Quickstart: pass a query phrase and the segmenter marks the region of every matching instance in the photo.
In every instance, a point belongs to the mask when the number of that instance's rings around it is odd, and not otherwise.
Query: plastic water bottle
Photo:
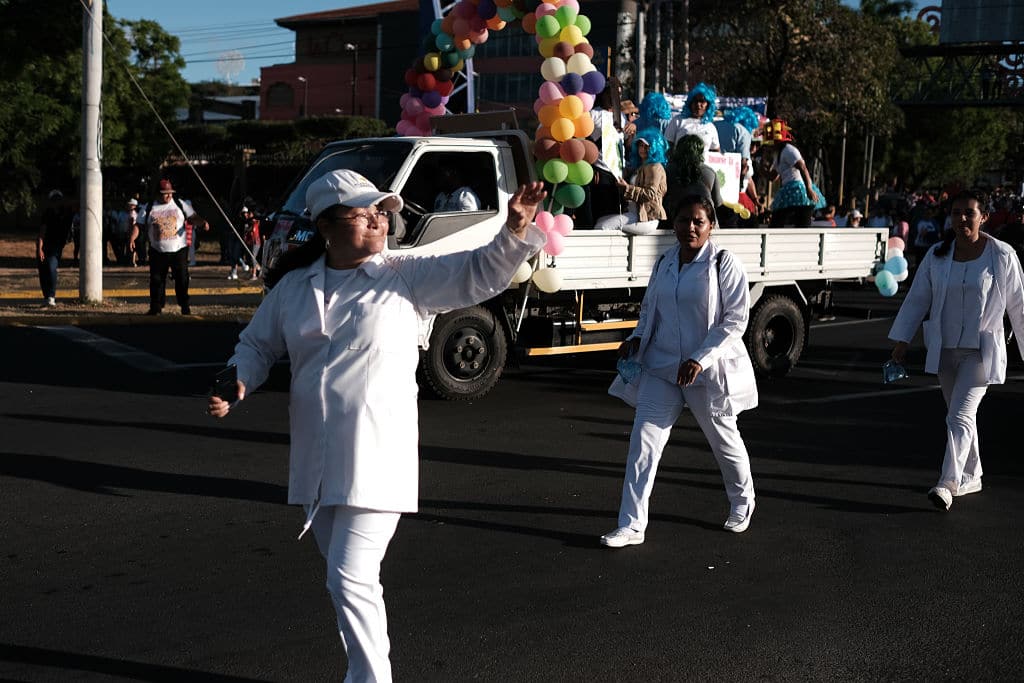
[[[642,369],[641,364],[631,358],[620,358],[617,362],[617,369],[618,373],[622,378],[624,382],[628,384],[636,381],[639,379]]]
[[[889,360],[884,364],[882,369],[883,381],[884,384],[888,384],[908,377],[907,371],[903,365],[892,360]]]

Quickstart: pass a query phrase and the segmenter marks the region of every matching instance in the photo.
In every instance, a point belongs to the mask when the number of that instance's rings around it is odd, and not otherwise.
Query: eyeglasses
[[[384,210],[372,209],[368,212],[342,216],[336,215],[332,217],[331,221],[342,222],[349,222],[354,223],[360,220],[363,224],[363,228],[369,226],[372,221],[388,220],[392,212]]]

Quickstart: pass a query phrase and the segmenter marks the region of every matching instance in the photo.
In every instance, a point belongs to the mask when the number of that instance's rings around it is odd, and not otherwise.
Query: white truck
[[[556,258],[541,253],[530,265],[535,271],[556,267],[562,284],[557,292],[542,292],[529,280],[480,305],[445,313],[425,322],[420,367],[420,382],[444,399],[476,399],[496,386],[511,350],[525,357],[615,349],[635,325],[642,296],[657,257],[676,242],[671,230],[633,237],[618,231],[576,229],[566,238],[564,251]],[[306,240],[313,230],[303,197],[310,181],[340,167],[358,170],[380,187],[402,194],[406,208],[392,219],[389,241],[390,250],[420,254],[439,254],[469,249],[488,242],[506,221],[508,198],[519,184],[536,179],[528,138],[520,130],[506,129],[430,136],[363,139],[329,143],[290,189],[281,209],[268,217],[273,226],[262,257],[270,266],[282,250]],[[887,228],[718,229],[712,239],[743,260],[751,288],[751,317],[745,339],[755,368],[765,375],[784,375],[797,362],[807,342],[811,315],[829,310],[832,280],[866,278],[885,259]],[[455,168],[480,199],[479,212],[433,212],[440,168]],[[453,116],[459,128],[496,124],[485,115],[471,115],[475,121]]]

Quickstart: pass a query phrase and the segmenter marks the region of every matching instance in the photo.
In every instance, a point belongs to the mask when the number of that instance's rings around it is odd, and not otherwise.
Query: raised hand
[[[526,229],[533,221],[539,205],[547,196],[542,182],[534,182],[520,186],[514,195],[510,198],[508,206],[508,216],[506,225],[508,229],[521,238]]]

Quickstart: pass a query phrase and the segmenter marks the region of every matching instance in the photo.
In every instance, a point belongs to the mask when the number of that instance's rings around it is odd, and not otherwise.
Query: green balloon
[[[584,160],[568,164],[568,173],[567,178],[568,182],[583,186],[588,184],[593,180],[594,174],[594,170],[592,165]]]
[[[585,199],[585,194],[583,188],[577,184],[565,184],[556,190],[555,195],[555,199],[567,208],[576,208],[582,205]]]
[[[559,215],[564,213],[564,208],[562,204],[555,200],[552,200],[550,205],[547,210],[553,215]]]
[[[556,36],[562,28],[559,24],[558,20],[552,15],[546,15],[536,22],[536,34],[542,38],[550,38]]]
[[[558,8],[554,16],[562,28],[566,27],[574,24],[579,12],[570,6],[563,6]]]
[[[449,51],[445,51],[441,52],[441,63],[446,68],[451,68],[457,65],[460,60],[460,56],[459,52],[454,50]]]
[[[538,178],[544,178],[544,170],[547,160],[540,159],[536,159],[534,163],[535,165],[536,173]]]
[[[581,32],[585,36],[590,33],[591,27],[591,22],[586,15],[578,15],[575,21],[575,25]]]
[[[434,43],[439,51],[452,50],[454,43],[452,37],[445,33],[441,33],[436,36]]]
[[[507,22],[515,21],[518,17],[513,7],[499,7],[497,10],[498,15],[503,20]]]
[[[568,173],[568,164],[559,159],[551,159],[545,163],[543,171],[543,177],[549,182],[555,184],[561,183],[566,180]]]

